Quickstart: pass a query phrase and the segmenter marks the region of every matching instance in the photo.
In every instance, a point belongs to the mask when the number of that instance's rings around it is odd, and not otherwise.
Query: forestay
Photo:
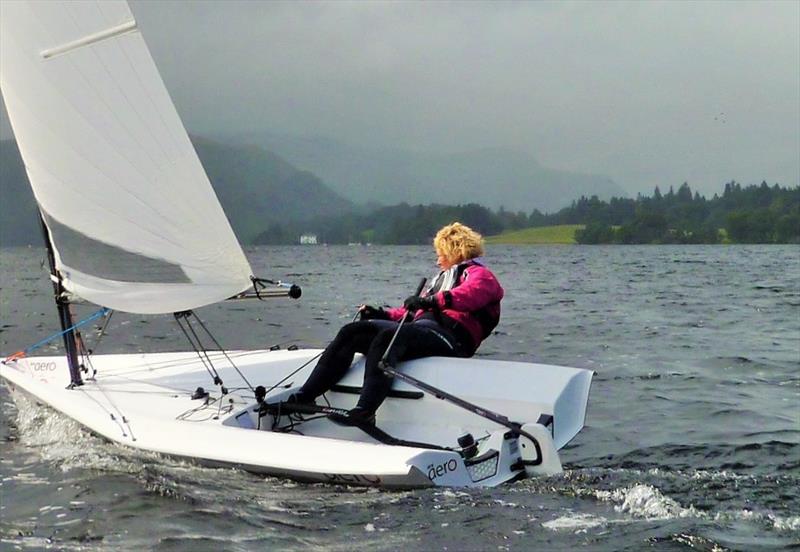
[[[11,121],[34,193],[45,219],[65,289],[89,301],[123,311],[155,314],[191,309],[228,298],[250,287],[252,273],[160,77],[125,1],[80,2],[76,1],[22,2],[4,0],[0,5],[0,84]]]

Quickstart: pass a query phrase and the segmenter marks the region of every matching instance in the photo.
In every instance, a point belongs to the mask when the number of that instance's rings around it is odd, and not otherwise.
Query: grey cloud
[[[800,185],[800,2],[155,2],[135,1],[131,6],[188,129],[203,133],[264,129],[292,134],[329,136],[357,144],[446,152],[504,146],[529,152],[550,167],[609,175],[634,192],[680,184],[685,180],[705,193],[719,191],[724,180],[780,182],[787,185]]]

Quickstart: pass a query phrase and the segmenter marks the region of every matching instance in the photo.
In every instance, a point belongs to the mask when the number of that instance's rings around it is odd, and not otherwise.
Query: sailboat
[[[252,300],[300,296],[299,287],[255,277],[208,180],[125,0],[24,2],[4,0],[0,6],[0,83],[10,120],[41,215],[55,300],[66,354],[59,356],[33,356],[34,345],[9,356],[0,365],[0,377],[16,397],[19,392],[79,422],[95,434],[122,445],[215,466],[234,466],[254,472],[306,481],[397,488],[436,486],[490,487],[525,477],[560,473],[562,467],[559,451],[583,428],[592,372],[583,369],[486,359],[428,358],[398,364],[393,390],[370,427],[337,425],[327,415],[354,407],[363,380],[364,358],[357,358],[346,377],[316,406],[294,405],[286,400],[310,372],[321,351],[296,349],[223,351],[194,309],[230,299]],[[111,311],[173,316],[191,344],[184,353],[102,354],[87,352],[80,337],[81,324],[109,319]],[[76,322],[70,305],[78,301],[101,307],[92,317]]]

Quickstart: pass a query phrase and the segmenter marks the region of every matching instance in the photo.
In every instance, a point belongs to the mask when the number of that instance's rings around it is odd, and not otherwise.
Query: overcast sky
[[[632,192],[679,186],[684,181],[707,195],[721,190],[725,180],[800,185],[800,1],[775,2],[377,2],[198,2],[132,1],[132,10],[189,131],[206,134],[262,129],[282,133],[331,137],[357,145],[448,152],[487,147],[509,147],[529,152],[544,165],[560,169],[608,175]]]

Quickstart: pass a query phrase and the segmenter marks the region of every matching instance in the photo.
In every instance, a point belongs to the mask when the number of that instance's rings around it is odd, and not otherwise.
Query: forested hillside
[[[652,197],[640,197],[635,200],[616,199],[606,203],[599,200],[582,198],[569,209],[559,213],[560,224],[579,220],[587,228],[576,233],[578,243],[717,243],[721,241],[740,243],[800,243],[800,188],[786,189],[776,185],[770,186],[765,182],[758,186],[743,187],[737,182],[726,183],[723,194],[708,200],[696,193],[692,194],[690,187],[684,183],[675,193],[672,189],[663,196],[657,187]]]
[[[195,148],[237,236],[244,243],[249,243],[269,225],[278,221],[299,221],[349,212],[353,205],[332,191],[315,175],[298,169],[276,155],[260,148],[231,146],[211,141],[201,137],[192,137]],[[15,140],[2,140],[0,146],[0,245],[37,245],[42,243],[38,212]]]
[[[402,204],[378,209],[370,214],[319,218],[300,224],[276,224],[256,239],[260,243],[295,243],[300,233],[315,233],[325,243],[367,242],[389,244],[427,244],[440,226],[459,219],[487,236],[524,228],[560,225],[584,225],[585,229],[576,231],[575,238],[580,243],[592,244],[605,243],[633,244],[668,243],[800,243],[800,188],[788,189],[776,185],[742,186],[737,182],[726,184],[723,195],[707,199],[691,190],[687,183],[663,195],[657,187],[652,197],[619,198],[603,201],[596,197],[576,199],[570,206],[552,214],[544,214],[535,209],[530,213],[501,210],[494,211],[476,204],[456,205],[416,205]]]

